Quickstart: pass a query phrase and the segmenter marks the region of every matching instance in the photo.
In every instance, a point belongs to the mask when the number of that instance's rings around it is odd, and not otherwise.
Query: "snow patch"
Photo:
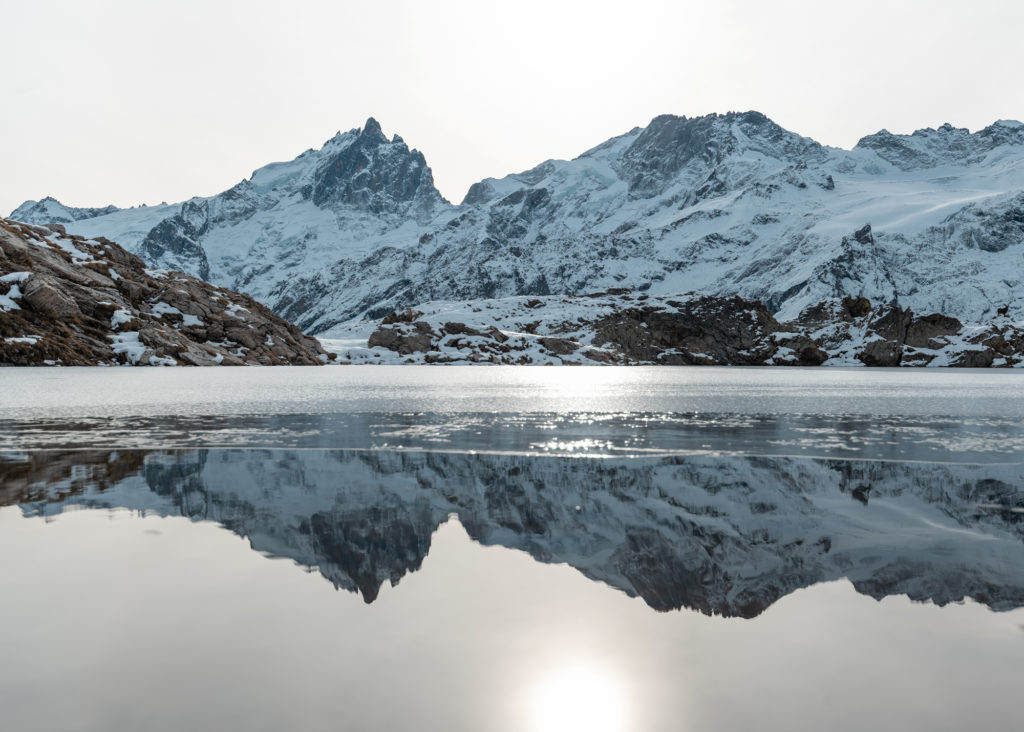
[[[20,337],[8,337],[4,339],[4,343],[20,343],[34,345],[42,339],[41,336],[35,335],[27,335]]]
[[[112,313],[110,324],[112,329],[118,329],[123,324],[133,320],[133,314],[128,310],[123,308],[119,308]]]
[[[139,340],[139,331],[125,331],[125,332],[107,335],[112,343],[112,349],[116,355],[124,354],[129,362],[136,365],[142,358],[147,350],[147,347]]]
[[[0,311],[8,311],[21,310],[21,307],[13,300],[22,298],[22,294],[17,284],[13,284],[6,294],[0,294]]]

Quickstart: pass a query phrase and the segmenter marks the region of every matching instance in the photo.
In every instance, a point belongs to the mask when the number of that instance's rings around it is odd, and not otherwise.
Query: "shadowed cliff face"
[[[443,205],[444,201],[434,186],[431,172],[422,153],[409,149],[398,136],[390,142],[383,134],[378,122],[371,117],[354,138],[353,142],[332,155],[326,156],[316,171],[311,184],[304,191],[318,207],[345,205],[374,214],[399,214],[424,215]]]
[[[393,585],[421,566],[436,528],[454,514],[474,541],[522,550],[544,563],[568,563],[586,576],[644,600],[659,612],[687,607],[708,614],[753,617],[790,592],[823,581],[848,577],[859,591],[879,599],[896,593],[942,605],[971,597],[999,611],[1024,606],[1024,468],[1018,465],[985,466],[755,457],[683,457],[648,459],[591,459],[373,451],[323,451],[197,450],[184,452],[121,452],[11,453],[0,459],[0,504],[21,506],[26,515],[48,515],[70,506],[122,508],[214,521],[249,540],[253,548],[315,568],[336,587],[356,592],[372,603],[385,580]]]

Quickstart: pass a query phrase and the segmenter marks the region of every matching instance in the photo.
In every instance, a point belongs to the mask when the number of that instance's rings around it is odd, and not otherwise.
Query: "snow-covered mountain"
[[[624,287],[657,295],[696,292],[761,300],[781,319],[791,319],[816,302],[849,295],[972,321],[984,320],[1008,303],[1011,316],[1024,317],[1024,124],[1003,120],[975,133],[945,125],[900,136],[884,131],[864,138],[851,150],[829,148],[780,127],[760,113],[748,112],[690,118],[667,115],[595,147],[572,161],[550,160],[528,171],[474,184],[460,205],[448,204],[436,190],[424,157],[396,136],[388,141],[374,119],[289,162],[270,164],[222,194],[178,204],[113,211],[67,208],[50,199],[22,204],[11,217],[32,223],[67,222],[71,232],[113,239],[158,267],[176,268],[250,294],[310,331],[320,333],[348,320],[378,318],[398,307],[439,300],[450,301],[523,295],[574,294]]]
[[[116,206],[108,206],[101,208],[72,208],[65,206],[52,197],[46,197],[39,201],[28,201],[17,209],[21,221],[29,223],[36,221],[44,221],[49,224],[67,224],[84,219],[89,219],[120,211]]]
[[[253,549],[315,568],[336,587],[359,592],[370,603],[384,582],[394,585],[423,563],[436,528],[454,513],[474,541],[522,550],[544,563],[567,563],[589,578],[639,597],[659,611],[687,607],[707,613],[753,617],[793,590],[845,576],[860,592],[879,598],[899,593],[941,604],[972,597],[998,611],[1024,605],[1024,478],[1019,464],[972,464],[725,456],[604,459],[451,452],[288,450],[205,450],[166,452],[114,451],[24,452],[0,457],[0,505],[20,504],[27,515],[50,515],[69,506],[116,507],[217,522],[249,540]]]

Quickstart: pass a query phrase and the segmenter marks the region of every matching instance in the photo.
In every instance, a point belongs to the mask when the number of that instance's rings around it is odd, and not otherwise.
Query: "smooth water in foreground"
[[[1019,374],[990,372],[687,368],[356,367],[236,369],[25,369],[0,371],[0,730],[631,730],[1018,730],[1024,670],[1024,382]]]

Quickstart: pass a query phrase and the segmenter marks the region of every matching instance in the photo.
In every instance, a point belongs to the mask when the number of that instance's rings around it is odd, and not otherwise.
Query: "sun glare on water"
[[[621,686],[612,675],[602,670],[580,666],[555,670],[541,680],[530,699],[530,732],[627,732],[626,707]]]

